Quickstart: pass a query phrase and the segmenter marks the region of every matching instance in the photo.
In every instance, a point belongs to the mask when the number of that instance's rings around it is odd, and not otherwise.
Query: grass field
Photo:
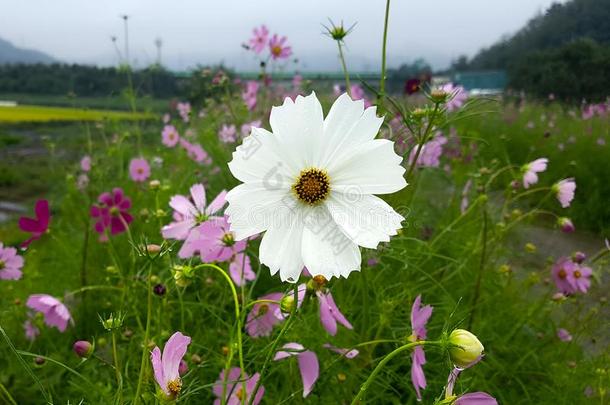
[[[77,121],[81,122],[86,121],[111,121],[134,120],[146,120],[155,118],[155,115],[144,113],[134,113],[122,111],[113,111],[60,107],[20,105],[13,107],[0,107],[0,124],[35,123],[64,122]]]

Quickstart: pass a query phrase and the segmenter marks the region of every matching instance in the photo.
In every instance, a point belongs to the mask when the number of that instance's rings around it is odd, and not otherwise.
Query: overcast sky
[[[248,71],[256,66],[250,54],[240,48],[240,44],[248,39],[252,28],[263,23],[273,32],[288,36],[301,70],[334,70],[339,68],[335,55],[336,47],[332,41],[321,35],[322,27],[329,17],[335,21],[343,20],[348,26],[357,21],[356,29],[347,39],[347,57],[351,70],[375,70],[379,64],[385,0],[175,0],[171,1],[151,0],[0,0],[0,36],[18,46],[41,50],[62,61],[114,65],[118,58],[109,37],[116,36],[118,48],[124,53],[123,14],[129,15],[129,42],[131,62],[142,67],[156,60],[155,38],[163,39],[162,62],[173,69],[184,69],[198,64],[224,62],[229,66]],[[544,11],[555,0],[393,0],[391,6],[388,52],[391,66],[423,56],[437,68],[446,66],[450,60],[461,54],[473,55],[479,48],[492,44],[503,35],[513,33],[538,12]]]

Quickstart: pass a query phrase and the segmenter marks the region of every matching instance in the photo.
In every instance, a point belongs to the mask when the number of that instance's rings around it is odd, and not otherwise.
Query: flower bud
[[[293,296],[291,295],[286,295],[281,299],[280,304],[280,308],[282,312],[287,313],[291,313],[292,310],[295,304],[295,300]]]
[[[467,367],[481,356],[484,349],[484,347],[475,335],[468,331],[463,329],[454,329],[449,336],[449,342],[452,346],[449,350],[450,356],[452,360],[457,367],[463,368]]]
[[[537,249],[536,245],[530,242],[529,242],[525,244],[525,251],[529,253],[535,253]]]
[[[179,366],[178,371],[180,376],[184,376],[188,371],[189,370],[188,365],[184,360],[181,360],[179,364]]]
[[[159,189],[159,188],[161,184],[159,180],[151,180],[149,183],[149,185],[150,189],[154,190]]]
[[[445,90],[438,88],[440,89],[435,89],[431,91],[430,96],[431,101],[435,103],[436,104],[442,104],[446,103],[449,96],[449,95]]]
[[[194,353],[191,357],[191,362],[194,364],[201,364],[203,360],[202,359],[199,355],[195,354]]]
[[[159,253],[161,250],[161,246],[156,244],[147,244],[146,247],[147,252],[151,254]]]
[[[586,259],[586,254],[580,251],[576,251],[572,256],[572,261],[579,264],[583,263]]]
[[[160,296],[164,296],[166,293],[166,287],[162,284],[158,284],[153,287],[153,291],[155,295]]]
[[[90,342],[83,340],[79,340],[81,341],[76,341],[73,346],[73,350],[75,354],[79,357],[83,358],[87,358],[90,357],[93,352],[93,346]]]
[[[567,233],[572,233],[575,231],[575,227],[570,219],[566,217],[560,217],[557,222],[562,232]]]

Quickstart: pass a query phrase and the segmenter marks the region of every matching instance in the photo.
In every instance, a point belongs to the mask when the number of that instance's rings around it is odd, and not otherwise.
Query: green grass
[[[20,105],[13,107],[0,107],[0,124],[33,123],[65,122],[74,121],[101,121],[108,120],[112,121],[129,120],[143,120],[155,118],[151,114],[116,111],[93,110],[77,108],[50,107],[46,106],[24,106]]]

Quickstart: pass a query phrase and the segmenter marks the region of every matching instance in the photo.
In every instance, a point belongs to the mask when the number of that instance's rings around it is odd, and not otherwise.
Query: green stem
[[[273,342],[268,352],[260,372],[260,376],[249,398],[248,405],[252,405],[256,397],[256,395],[263,381],[265,374],[270,363],[276,351],[278,345],[280,341],[287,331],[292,323],[295,317],[297,311],[298,305],[298,283],[295,283],[294,290],[294,297],[295,301],[288,319],[284,324],[282,328],[277,336]]]
[[[245,370],[243,353],[242,330],[241,313],[240,315],[239,299],[237,291],[233,282],[229,275],[221,268],[213,264],[204,263],[197,266],[192,270],[196,270],[200,268],[210,268],[219,272],[227,282],[230,287],[234,302],[237,328],[237,337],[238,353],[240,370],[240,379],[242,382],[242,388],[243,392],[246,392]],[[223,390],[222,403],[226,403],[226,389],[227,391],[226,380],[228,377],[232,355],[231,354],[225,368],[225,372],[223,384]],[[233,352],[232,344],[229,352]]]
[[[151,321],[152,315],[152,284],[151,280],[152,266],[151,266],[148,273],[147,288],[147,308],[146,323],[143,347],[142,351],[140,372],[135,396],[134,401],[134,405],[137,405],[140,401],[140,396],[145,373],[147,369],[147,357],[150,328]]]
[[[112,329],[112,345],[114,365],[118,388],[117,389],[118,402],[116,403],[122,404],[122,379],[120,370],[119,361],[117,350],[116,337],[116,330]]]
[[[417,346],[428,345],[440,345],[440,342],[420,341],[409,343],[399,347],[391,352],[382,359],[377,365],[373,371],[362,385],[351,403],[352,405],[356,405],[360,400],[381,370],[385,367],[386,364],[396,356],[404,351],[409,350]]]
[[[439,109],[439,105],[438,102],[435,106],[425,130],[424,134],[421,138],[417,146],[416,152],[413,160],[412,161],[405,177],[409,179],[413,171],[416,166],[418,159],[425,144],[428,140],[433,124]]]
[[[390,0],[386,0],[385,16],[384,23],[384,28],[382,48],[382,61],[381,70],[380,85],[377,103],[379,109],[379,113],[382,114],[383,112],[383,102],[385,95],[386,66],[386,53],[387,37],[389,14],[390,4]]]
[[[482,248],[477,278],[471,306],[471,311],[468,326],[468,330],[471,330],[473,325],[475,312],[479,297],[480,293],[481,284],[485,266],[487,250],[487,241],[488,223],[487,210],[485,204],[483,207],[483,220],[482,243]]]
[[[343,51],[340,40],[337,40],[338,49],[339,51],[339,55],[342,66],[343,71],[344,71],[346,86],[346,90],[347,94],[351,97],[351,87],[349,74],[347,69]]]
[[[0,381],[0,393],[2,393],[2,397],[9,403],[13,405],[17,405],[17,403],[14,399],[10,394],[3,384]]]

